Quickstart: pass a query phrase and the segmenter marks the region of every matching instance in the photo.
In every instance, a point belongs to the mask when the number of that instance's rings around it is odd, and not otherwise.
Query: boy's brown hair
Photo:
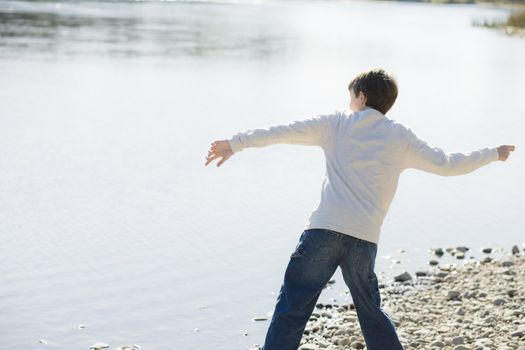
[[[348,89],[353,91],[356,96],[361,92],[366,96],[366,105],[375,109],[385,114],[391,109],[398,95],[398,89],[396,79],[391,74],[380,68],[373,68],[357,75],[349,84]]]

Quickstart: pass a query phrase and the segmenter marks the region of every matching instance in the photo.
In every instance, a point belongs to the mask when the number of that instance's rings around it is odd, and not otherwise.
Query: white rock
[[[89,348],[92,350],[97,350],[102,349],[109,348],[109,345],[106,343],[100,342],[98,342],[94,344]]]
[[[320,348],[317,345],[313,344],[304,344],[299,347],[299,350],[317,350]]]

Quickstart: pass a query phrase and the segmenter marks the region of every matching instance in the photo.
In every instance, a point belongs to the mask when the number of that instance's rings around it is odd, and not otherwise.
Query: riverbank
[[[502,31],[509,35],[525,38],[525,0],[396,0],[403,2],[410,1],[437,4],[470,4],[495,6],[508,9],[512,11],[504,21],[492,19],[490,20],[486,19],[482,21],[475,21],[471,24],[475,26],[490,28]]]
[[[420,349],[467,350],[472,349],[525,350],[525,310],[523,306],[525,302],[525,250],[514,245],[513,250],[497,256],[490,248],[485,250],[486,257],[475,259],[469,259],[458,265],[450,264],[431,266],[428,270],[416,272],[414,276],[405,273],[384,281],[379,278],[382,309],[390,315],[396,326],[400,339],[406,349]],[[307,325],[302,341],[300,350],[335,349],[366,349],[353,303],[345,305],[326,305],[318,304]],[[434,250],[435,255],[448,254],[459,255],[464,254],[465,246],[449,250],[438,249]]]
[[[502,6],[511,6],[512,11],[505,21],[485,20],[481,22],[473,22],[473,25],[483,27],[495,29],[503,31],[509,35],[525,38],[525,4],[513,5],[505,4]]]

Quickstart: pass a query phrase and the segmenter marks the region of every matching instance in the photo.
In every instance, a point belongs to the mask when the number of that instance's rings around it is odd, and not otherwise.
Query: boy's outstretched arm
[[[206,159],[205,165],[218,158],[222,158],[216,165],[220,166],[235,153],[249,147],[262,147],[280,143],[302,145],[312,145],[323,146],[328,138],[330,127],[337,116],[337,112],[332,114],[315,116],[307,119],[294,121],[287,124],[278,125],[274,125],[267,128],[253,129],[238,133],[226,140],[217,140],[212,143]]]
[[[507,159],[511,152],[515,150],[515,146],[511,145],[504,145],[497,147],[488,147],[467,153],[445,153],[442,149],[430,146],[424,141],[420,139],[409,129],[409,139],[405,161],[405,168],[414,168],[439,175],[448,176],[460,175],[469,173],[491,162],[499,160],[504,161]]]

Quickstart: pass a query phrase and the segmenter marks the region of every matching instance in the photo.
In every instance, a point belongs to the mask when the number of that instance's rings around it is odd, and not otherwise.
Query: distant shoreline
[[[478,23],[474,22],[473,25],[483,27],[495,29],[504,31],[506,34],[523,38],[525,38],[525,4],[523,3],[516,4],[500,3],[496,2],[495,4],[504,7],[508,7],[514,11],[510,14],[505,21],[495,21],[497,20],[489,21],[486,20]]]
[[[382,0],[384,1],[407,2],[423,3],[442,4],[466,4],[489,5],[494,5],[511,8],[518,9],[525,9],[525,0],[515,1],[502,1],[494,0],[496,1],[488,0]]]
[[[490,28],[504,31],[507,35],[522,37],[520,38],[525,38],[525,0],[514,1],[496,0],[494,1],[486,0],[393,0],[400,2],[410,2],[436,4],[461,4],[490,5],[494,5],[498,7],[505,8],[512,10],[512,13],[503,21],[492,20],[492,21],[485,20],[481,22],[473,22],[474,26]]]

